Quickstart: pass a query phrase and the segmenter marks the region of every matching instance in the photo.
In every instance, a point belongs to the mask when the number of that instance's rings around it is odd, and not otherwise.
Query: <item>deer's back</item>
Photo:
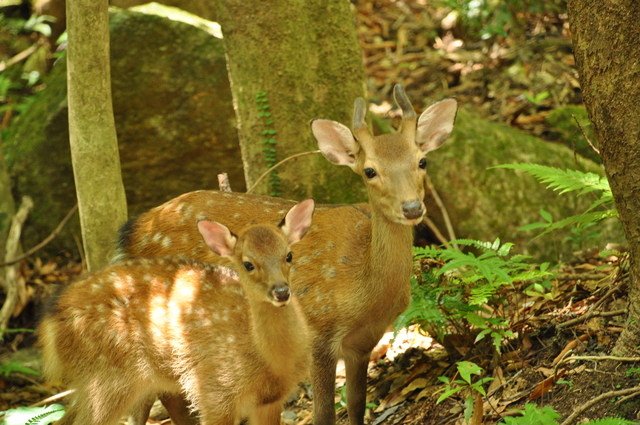
[[[362,311],[365,316],[368,308],[362,308],[368,301],[368,293],[359,293],[362,289],[354,281],[362,278],[365,254],[364,249],[370,244],[371,232],[370,208],[368,204],[349,205],[318,205],[314,214],[313,223],[309,231],[303,239],[292,247],[294,267],[292,271],[291,284],[300,301],[312,328],[324,328],[350,324],[340,323],[346,317],[355,320],[354,311]],[[213,254],[204,243],[196,228],[196,221],[204,219],[217,221],[232,229],[252,224],[268,222],[278,223],[295,202],[277,198],[213,191],[198,191],[182,195],[139,216],[124,228],[120,238],[119,256],[125,258],[186,255],[207,263],[222,264],[232,267],[229,262]]]

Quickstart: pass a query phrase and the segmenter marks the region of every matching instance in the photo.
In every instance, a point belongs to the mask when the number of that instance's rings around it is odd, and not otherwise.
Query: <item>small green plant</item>
[[[527,403],[524,411],[517,411],[523,416],[509,417],[505,417],[503,422],[507,425],[559,425],[558,419],[562,417],[553,409],[549,406],[538,408],[536,404],[532,403]],[[592,425],[631,425],[636,423],[620,418],[604,418],[589,422]]]
[[[528,281],[530,287],[537,284],[536,288],[539,292],[543,292],[550,287],[549,278],[552,274],[548,269],[550,263],[544,263],[536,267],[524,262],[529,257],[521,255],[508,256],[514,244],[508,243],[502,244],[498,238],[493,243],[473,240],[455,240],[456,244],[471,246],[481,251],[479,255],[453,248],[438,249],[430,247],[414,248],[414,258],[418,260],[427,259],[440,266],[422,270],[418,276],[412,276],[412,303],[396,322],[396,331],[412,323],[418,323],[433,334],[439,342],[451,327],[463,333],[473,332],[477,342],[488,336],[492,338],[493,346],[498,352],[504,339],[515,337],[509,329],[508,319],[501,317],[492,317],[482,305],[487,304],[499,304],[503,301],[497,296],[502,286],[509,285],[519,281]]]
[[[4,420],[0,421],[0,425],[47,425],[62,418],[65,412],[64,406],[57,404],[51,404],[53,405],[42,407],[19,407],[15,409],[10,409],[5,412]]]
[[[269,105],[266,92],[258,92],[256,99],[257,107],[259,116],[263,118],[265,129],[260,133],[264,137],[261,142],[263,146],[262,149],[268,168],[272,167],[277,164],[276,153],[276,143],[275,136],[278,132],[273,127],[274,121],[271,112],[269,112],[270,105]],[[277,170],[272,170],[269,177],[270,196],[281,196],[281,179],[279,178]]]
[[[562,170],[557,168],[535,164],[504,164],[491,168],[504,168],[524,171],[531,175],[541,182],[548,184],[547,188],[550,188],[563,194],[568,192],[579,191],[578,196],[588,193],[592,193],[597,196],[585,212],[556,221],[547,211],[541,208],[540,213],[544,221],[523,226],[520,230],[530,230],[545,229],[534,238],[535,239],[555,230],[570,226],[574,226],[580,229],[585,229],[608,218],[617,217],[619,212],[613,207],[614,199],[607,179],[594,173],[574,170]]]
[[[474,402],[477,393],[486,396],[486,392],[483,385],[494,379],[490,377],[481,377],[484,371],[481,367],[472,362],[466,361],[456,362],[459,376],[463,379],[457,379],[451,380],[447,377],[442,376],[437,378],[444,383],[445,387],[435,392],[443,392],[436,402],[437,404],[463,390],[467,390],[467,394],[465,398],[465,418],[468,422],[473,412]],[[477,375],[479,379],[474,379],[471,375]]]
[[[6,378],[10,373],[14,372],[18,372],[31,374],[40,375],[40,373],[34,370],[21,365],[17,361],[13,361],[0,365],[0,374],[4,375]]]
[[[547,99],[550,94],[548,91],[545,91],[541,92],[536,95],[532,95],[528,92],[523,92],[523,95],[528,101],[537,106],[540,106],[545,99]]]

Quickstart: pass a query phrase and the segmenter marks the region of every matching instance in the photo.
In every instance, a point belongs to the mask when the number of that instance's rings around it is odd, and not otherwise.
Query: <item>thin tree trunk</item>
[[[117,230],[127,219],[126,200],[122,180],[111,98],[109,50],[108,0],[74,0],[67,3],[68,43],[68,98],[70,143],[84,247],[89,270],[96,269],[108,262]]]
[[[251,186],[271,165],[294,154],[318,149],[309,129],[309,121],[314,118],[328,118],[350,125],[354,99],[365,94],[364,66],[355,30],[353,14],[348,0],[268,0],[253,2],[242,0],[221,0],[216,3],[217,17],[222,28],[239,130],[247,187]],[[257,188],[257,193],[300,199],[313,194],[319,202],[347,202],[366,198],[366,194],[359,177],[344,167],[334,167],[320,155],[302,157],[286,164],[278,172],[279,179],[273,175]]]
[[[613,354],[630,355],[640,344],[640,123],[640,48],[640,3],[636,0],[567,0],[577,66],[580,73],[584,101],[600,146],[601,156],[628,242],[631,265],[631,279],[629,287],[629,315],[626,326],[613,350]]]

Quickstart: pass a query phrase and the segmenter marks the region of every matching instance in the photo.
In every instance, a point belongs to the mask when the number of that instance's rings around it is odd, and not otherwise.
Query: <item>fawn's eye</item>
[[[427,167],[427,159],[425,158],[421,158],[419,162],[419,167],[422,169],[426,169]]]
[[[286,257],[286,261],[289,262],[293,261],[292,260],[292,252],[289,252]]]
[[[252,263],[248,262],[243,262],[243,265],[247,271],[251,271],[254,270],[254,267]]]
[[[371,179],[377,175],[376,171],[372,168],[367,168],[363,170],[367,178]]]

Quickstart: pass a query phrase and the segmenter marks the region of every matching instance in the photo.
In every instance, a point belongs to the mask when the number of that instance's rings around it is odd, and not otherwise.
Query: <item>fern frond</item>
[[[607,192],[611,191],[608,180],[594,173],[567,169],[568,170],[562,170],[558,168],[536,164],[521,163],[523,164],[503,164],[490,168],[502,168],[520,170],[530,174],[542,183],[546,183],[548,188],[564,193],[573,191],[580,190],[580,195],[590,192],[599,190]]]

